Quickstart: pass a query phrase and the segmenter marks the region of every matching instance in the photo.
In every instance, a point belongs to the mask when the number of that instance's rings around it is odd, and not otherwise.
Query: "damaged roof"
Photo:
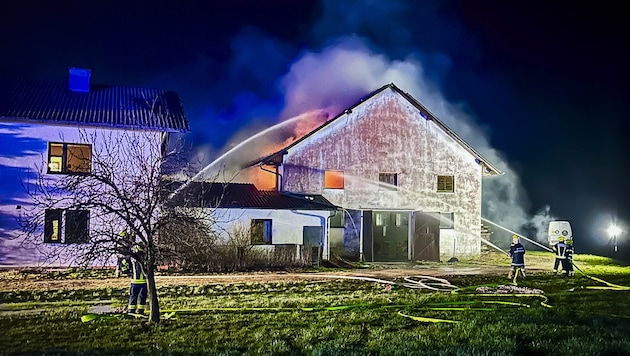
[[[191,131],[177,92],[127,86],[114,86],[91,84],[87,92],[70,91],[67,80],[43,80],[15,79],[8,82],[0,82],[0,119],[4,120],[64,124],[80,124],[88,126],[100,126],[175,132]]]
[[[333,118],[329,120],[302,137],[282,149],[271,154],[256,160],[249,163],[249,166],[260,164],[278,165],[282,163],[282,156],[288,152],[288,150],[307,139],[312,135],[330,124],[336,120],[352,112],[355,108],[374,97],[388,88],[399,94],[419,110],[420,115],[427,120],[435,122],[444,132],[450,136],[459,144],[476,158],[477,162],[485,167],[485,174],[490,175],[494,174],[499,175],[504,173],[492,164],[471,146],[462,139],[445,124],[434,115],[423,105],[409,94],[403,91],[394,84],[390,83],[378,89],[362,98],[357,102]]]
[[[176,192],[171,204],[176,206],[222,208],[244,208],[267,209],[300,210],[335,210],[339,208],[320,195],[291,193],[274,191],[258,190],[254,184],[246,183],[190,182],[186,183],[179,182],[177,187],[170,187]]]

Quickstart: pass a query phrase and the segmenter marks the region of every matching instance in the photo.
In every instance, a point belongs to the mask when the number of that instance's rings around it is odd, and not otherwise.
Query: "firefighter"
[[[573,259],[574,249],[573,245],[572,238],[567,238],[566,241],[565,259],[563,261],[564,276],[574,276],[575,274],[573,266]]]
[[[567,245],[565,244],[565,240],[563,236],[560,236],[557,243],[552,246],[552,248],[555,254],[555,260],[553,269],[553,273],[555,276],[558,272],[558,267],[560,266],[564,269],[566,262],[566,249]]]
[[[135,241],[135,236],[133,233],[129,233],[127,229],[123,229],[119,234],[120,238],[116,247],[117,252],[117,262],[115,274],[117,278],[124,274],[123,270],[129,270],[127,257],[131,251],[131,246]]]
[[[509,273],[508,278],[516,278],[520,274],[522,278],[525,278],[525,264],[524,259],[525,249],[521,243],[519,237],[516,235],[512,235],[512,244],[510,248],[509,254],[512,259],[511,268]]]
[[[141,261],[143,254],[143,250],[138,246],[136,246],[134,254],[130,255],[125,258],[126,262],[122,264],[127,269],[123,269],[123,273],[127,274],[131,279],[129,303],[128,304],[127,312],[135,314],[144,314],[144,312],[148,291],[146,278]]]

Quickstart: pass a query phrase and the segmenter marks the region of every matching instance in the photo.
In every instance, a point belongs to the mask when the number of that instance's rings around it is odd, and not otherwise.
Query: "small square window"
[[[454,192],[454,176],[442,176],[442,175],[437,177],[437,192]]]
[[[251,237],[251,245],[268,245],[272,244],[272,219],[251,219],[251,232],[250,230]]]
[[[383,184],[378,185],[382,188],[395,190],[396,188],[397,190],[398,182],[398,174],[396,173],[379,173],[379,182]]]
[[[440,213],[440,223],[439,227],[442,229],[453,229],[454,227],[454,213]]]
[[[332,171],[326,170],[324,173],[324,189],[344,189],[344,171]]]

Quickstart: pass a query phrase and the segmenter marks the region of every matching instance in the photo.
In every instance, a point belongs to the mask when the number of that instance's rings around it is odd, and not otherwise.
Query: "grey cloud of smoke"
[[[440,2],[374,1],[323,0],[322,18],[312,27],[311,49],[300,49],[253,29],[245,29],[231,42],[234,55],[226,72],[227,77],[214,86],[233,94],[230,112],[222,116],[230,123],[233,118],[237,118],[241,129],[230,137],[222,152],[254,133],[261,127],[255,124],[265,123],[269,126],[311,110],[326,110],[332,117],[368,93],[392,82],[416,98],[486,158],[504,172],[504,176],[484,178],[482,213],[483,217],[542,242],[546,240],[546,224],[553,218],[548,207],[533,216],[528,215],[529,204],[517,173],[510,166],[505,157],[491,146],[487,134],[479,123],[470,115],[464,103],[452,103],[442,94],[441,85],[450,72],[454,62],[448,54],[450,49],[475,53],[469,47],[474,45],[451,20],[440,16]],[[255,149],[239,153],[238,160],[256,158]],[[417,42],[427,43],[426,48],[417,48]],[[250,83],[248,87],[238,87],[244,83]],[[215,108],[211,112],[216,113],[221,111]]]

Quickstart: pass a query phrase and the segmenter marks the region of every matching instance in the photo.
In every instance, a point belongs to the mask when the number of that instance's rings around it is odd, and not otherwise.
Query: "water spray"
[[[298,115],[298,116],[288,119],[259,132],[243,141],[238,144],[227,151],[217,158],[212,162],[207,165],[173,192],[169,196],[169,200],[173,198],[176,194],[180,192],[188,186],[192,182],[203,176],[205,174],[219,162],[223,160],[223,159],[242,147],[253,140],[270,132],[280,128],[289,124],[303,119],[305,115]]]
[[[553,251],[552,249],[541,244],[522,235],[509,229],[502,226],[487,219],[482,217],[482,220],[487,222],[504,230],[520,237],[550,252],[554,252]]]

